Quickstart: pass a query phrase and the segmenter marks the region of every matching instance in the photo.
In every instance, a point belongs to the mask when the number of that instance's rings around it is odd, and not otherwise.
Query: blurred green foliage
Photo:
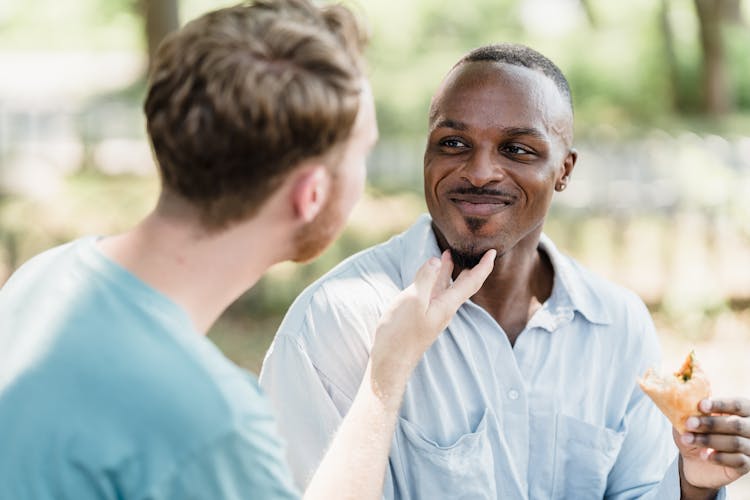
[[[661,18],[661,2],[650,0],[588,0],[472,0],[458,3],[441,0],[371,0],[347,1],[366,16],[373,35],[368,56],[383,137],[420,138],[425,132],[428,101],[444,74],[463,53],[482,44],[504,41],[523,42],[541,51],[561,67],[570,80],[578,115],[578,129],[582,135],[602,123],[621,127],[625,132],[645,126],[680,127],[680,119],[697,113],[700,107],[701,53],[694,2],[690,0],[669,0],[667,16]],[[0,1],[0,50],[107,50],[144,51],[143,30],[137,0],[77,0],[63,3],[53,0],[29,0],[18,2]],[[742,0],[744,23],[727,23],[723,31],[737,114],[746,116],[750,108],[750,20],[748,0]],[[235,3],[230,1],[200,0],[180,0],[179,5],[183,22],[205,11]],[[672,80],[663,20],[670,22],[676,80]],[[690,125],[721,131],[722,122],[693,118]],[[750,131],[750,120],[733,118],[732,123]],[[142,88],[140,93],[131,97],[136,101],[142,98]],[[675,114],[675,104],[683,110]]]

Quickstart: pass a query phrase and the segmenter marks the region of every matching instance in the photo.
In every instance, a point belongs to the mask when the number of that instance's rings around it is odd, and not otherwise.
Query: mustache
[[[449,191],[448,194],[472,195],[483,196],[497,196],[515,198],[514,194],[505,190],[488,188],[469,186],[461,187],[455,188]]]

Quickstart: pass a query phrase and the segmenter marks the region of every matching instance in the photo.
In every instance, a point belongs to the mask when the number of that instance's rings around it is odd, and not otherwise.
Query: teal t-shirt
[[[21,267],[0,290],[0,499],[26,500],[151,499],[284,499],[297,497],[267,402],[254,378],[226,359],[214,345],[195,330],[183,309],[99,252],[92,236],[44,252]]]

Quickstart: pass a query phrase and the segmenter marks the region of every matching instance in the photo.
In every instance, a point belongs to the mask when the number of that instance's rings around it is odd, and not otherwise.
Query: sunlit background
[[[636,290],[650,307],[661,335],[666,369],[675,368],[686,352],[693,348],[714,382],[715,394],[750,396],[750,0],[465,0],[458,2],[419,0],[364,0],[353,6],[367,18],[373,37],[368,56],[382,139],[371,158],[367,192],[339,241],[318,260],[306,266],[279,265],[225,314],[209,334],[229,357],[255,372],[286,307],[306,285],[348,255],[387,238],[409,226],[425,208],[421,191],[421,168],[428,102],[443,75],[464,52],[483,44],[501,41],[524,42],[556,61],[569,78],[575,99],[579,161],[568,191],[558,195],[545,229],[561,248],[601,274]],[[197,0],[0,0],[0,284],[19,265],[43,249],[88,234],[109,234],[126,229],[149,211],[159,190],[141,111],[149,53],[166,33],[203,12],[233,3]],[[750,480],[731,489],[736,498],[750,499]]]

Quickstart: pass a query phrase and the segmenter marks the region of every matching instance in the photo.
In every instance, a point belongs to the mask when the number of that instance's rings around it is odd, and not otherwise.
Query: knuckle
[[[695,438],[694,438],[696,444],[707,445],[710,443],[710,436],[706,434],[694,434]]]
[[[746,438],[739,438],[740,442],[740,446],[739,451],[746,456],[744,457],[750,461],[750,439]]]
[[[730,451],[735,452],[741,451],[743,447],[743,443],[742,439],[738,436],[731,436],[728,443],[728,447]]]
[[[702,427],[706,430],[710,431],[716,428],[716,419],[713,417],[703,417],[701,420]]]
[[[731,431],[737,434],[741,434],[744,428],[744,422],[742,418],[737,416],[728,417],[727,422]]]

